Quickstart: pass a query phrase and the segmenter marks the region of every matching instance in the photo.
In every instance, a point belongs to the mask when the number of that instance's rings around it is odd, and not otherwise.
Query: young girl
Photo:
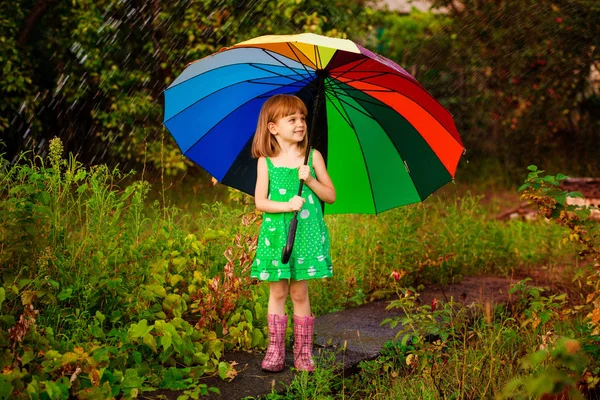
[[[328,231],[323,218],[320,200],[332,204],[336,199],[335,189],[327,172],[322,155],[317,150],[311,149],[308,165],[303,165],[307,143],[306,105],[297,97],[289,95],[275,95],[265,102],[261,110],[252,147],[252,156],[258,159],[255,199],[256,208],[264,213],[256,255],[252,265],[251,276],[271,283],[268,310],[269,345],[261,367],[266,371],[278,372],[284,369],[285,349],[285,337],[288,318],[284,311],[288,292],[292,300],[294,312],[294,365],[297,370],[313,371],[312,344],[315,318],[311,315],[308,291],[308,280],[329,277],[333,275]],[[285,245],[291,219],[295,211],[299,211],[295,242],[291,256],[287,264],[281,262],[282,249]],[[301,178],[305,183],[301,196],[297,196]]]

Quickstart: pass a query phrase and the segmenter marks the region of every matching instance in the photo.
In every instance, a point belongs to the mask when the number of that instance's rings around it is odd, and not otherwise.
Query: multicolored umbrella
[[[322,153],[337,194],[336,203],[324,207],[325,213],[378,213],[396,207],[421,201],[453,178],[464,148],[450,113],[441,105],[405,70],[390,60],[378,55],[351,41],[311,34],[263,36],[223,49],[215,54],[191,63],[166,90],[164,123],[184,154],[225,185],[253,194],[256,177],[256,160],[250,157],[250,149],[261,105],[274,94],[295,94],[308,105],[307,123],[316,115],[316,129],[309,131],[313,146]],[[313,101],[319,93],[322,100],[313,112]]]

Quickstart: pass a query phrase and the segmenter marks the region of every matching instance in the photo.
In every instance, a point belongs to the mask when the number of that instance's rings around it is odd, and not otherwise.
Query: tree
[[[4,73],[0,85],[0,97],[9,96],[12,100],[1,105],[0,131],[8,140],[9,152],[15,153],[36,143],[42,148],[49,137],[60,136],[69,151],[77,153],[86,162],[107,161],[133,163],[145,161],[156,166],[164,164],[166,172],[175,173],[186,168],[184,159],[162,126],[162,92],[188,63],[239,41],[266,34],[286,34],[310,31],[339,37],[350,31],[357,35],[368,30],[370,12],[361,1],[339,0],[329,2],[284,0],[275,1],[199,0],[184,0],[176,2],[161,0],[134,0],[126,2],[110,0],[79,0],[71,2],[29,1],[0,7],[4,21],[0,33],[1,63]]]
[[[417,14],[410,17],[388,16],[385,23],[383,50],[395,59],[413,66],[418,80],[451,110],[471,156],[496,157],[508,165],[521,165],[546,159],[549,152],[571,164],[568,169],[583,173],[598,172],[598,164],[585,165],[585,160],[591,161],[598,158],[597,134],[600,124],[598,86],[594,92],[590,72],[600,68],[599,46],[600,42],[600,3],[594,0],[523,1],[435,0],[434,7],[446,7],[448,15]]]

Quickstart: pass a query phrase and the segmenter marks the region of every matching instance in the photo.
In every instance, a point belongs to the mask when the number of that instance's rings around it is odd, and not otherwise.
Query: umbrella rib
[[[290,86],[291,84],[283,86],[274,89],[261,95],[253,97],[229,112],[229,113],[222,118],[214,125],[201,137],[195,142],[191,145],[190,145],[186,151],[182,151],[183,155],[184,155],[192,148],[198,144],[201,140],[209,135],[214,128],[236,111],[250,102],[258,98],[271,97],[271,93],[276,90],[286,87]]]
[[[262,50],[268,55],[285,67],[295,72],[295,69],[294,69],[286,64],[282,61],[275,57],[269,50],[263,48],[259,48]],[[298,60],[298,61],[307,73],[311,74],[311,72],[307,70],[303,63]],[[281,54],[277,53],[275,53],[283,57],[287,58],[290,60],[295,62],[296,61],[291,58]]]
[[[294,49],[294,48],[300,52],[301,53],[302,53],[300,49],[293,45],[288,41],[286,43],[290,49],[294,54],[295,55],[298,62],[304,66],[305,64],[303,63],[298,55]],[[306,57],[313,65],[316,70],[318,68],[316,64]]]
[[[429,96],[433,100],[437,102],[448,114],[452,115],[452,113],[442,104],[438,101],[428,92],[426,88],[419,83],[414,77],[403,74],[393,71],[386,71],[381,74],[388,75],[392,75],[398,77],[407,81],[414,84]],[[372,85],[381,87],[387,89],[389,89],[394,92],[399,92],[389,88],[385,86],[373,84]],[[344,72],[336,77],[336,79],[343,76]],[[380,72],[382,71],[369,71],[363,72]],[[376,76],[372,76],[374,77],[365,78],[365,80],[373,78]]]
[[[362,92],[366,91],[377,92],[387,93],[394,92],[394,90],[385,88],[383,88],[380,90],[366,89],[362,89],[351,87],[350,90],[354,90]],[[346,83],[344,82],[343,82],[341,83]]]
[[[224,65],[205,71],[187,79],[181,82],[176,85],[168,87],[165,91],[166,92],[178,86],[188,82],[202,76],[207,73],[216,71],[220,69],[236,65],[249,65],[256,68],[262,69],[256,66],[260,65],[264,65],[275,66],[272,64],[253,63],[243,62],[235,63]],[[297,70],[296,70],[291,67],[281,63],[283,65],[294,73],[294,75],[300,75]],[[271,73],[278,74],[274,72],[266,69],[265,70]]]
[[[233,83],[233,84],[222,87],[208,94],[202,98],[197,100],[172,116],[167,120],[163,121],[166,122],[174,118],[178,115],[185,111],[199,102],[203,101],[203,100],[212,95],[221,91],[242,83],[257,83],[250,80],[244,80],[246,81],[241,81]],[[298,82],[294,82],[284,85],[270,84],[274,86],[279,86],[279,88],[290,86],[292,84]],[[269,79],[273,77],[267,77],[263,79]],[[267,84],[266,82],[262,84]],[[303,81],[298,81],[301,82]]]
[[[246,82],[259,85],[274,85],[274,84],[267,82],[260,82],[257,80],[251,80]],[[303,81],[294,81],[284,86],[286,86],[302,88],[306,86],[307,85],[300,85],[294,86],[295,83],[300,83]]]
[[[429,115],[439,123],[442,127],[461,147],[465,147],[446,127],[438,118],[425,107],[408,95],[395,90],[389,90],[393,93],[396,93],[409,99],[418,105],[422,109],[426,111]],[[452,115],[449,111],[423,88],[419,85],[422,90],[429,96],[447,112]],[[354,90],[359,90],[364,93],[368,95],[368,92],[386,92],[378,90],[362,89],[364,90],[354,88]],[[385,88],[385,86],[369,83],[371,85],[383,88]],[[371,104],[379,105],[378,103],[368,102]]]
[[[339,75],[338,74],[338,78],[351,71],[368,61],[371,58],[366,57],[365,58],[349,69],[343,72]]]
[[[301,60],[299,56],[297,55],[295,50],[294,49],[295,46],[292,46],[290,42],[286,42],[287,45],[295,56],[296,56],[297,60],[307,72],[308,73],[309,73],[305,65]],[[312,87],[316,89],[318,89],[314,81],[310,83],[306,86]]]
[[[370,72],[374,73],[374,75],[362,78],[358,78],[354,79],[347,78],[347,80],[344,80],[343,83],[363,82],[367,80],[368,79],[376,78],[382,76],[388,75],[390,73],[384,72],[378,73],[375,71],[359,71],[362,72]],[[333,78],[338,79],[342,75],[336,76],[333,74],[331,74],[332,79]],[[389,90],[393,90],[388,88],[387,88]]]
[[[343,114],[334,102],[330,100],[330,103],[336,110],[349,126],[351,126],[354,131],[355,128],[347,113],[345,109],[343,109]],[[331,99],[333,96],[326,92],[325,93],[326,96]],[[341,101],[338,97],[334,95],[338,100],[341,104]]]
[[[292,77],[297,76],[302,76],[301,74],[297,73],[294,75],[283,75],[269,70],[265,68],[262,68],[252,63],[247,64],[257,69],[262,70],[266,72],[272,73],[278,76],[289,79],[294,80],[297,82],[301,82],[303,80],[301,79],[297,79],[297,80]],[[265,78],[261,78],[249,80],[249,82],[255,80],[271,78],[269,77]]]
[[[340,102],[342,102],[346,104],[350,107],[370,118],[374,119],[374,117],[370,114],[364,111],[357,108],[351,104],[341,98],[342,97],[337,96],[337,94],[335,90],[330,91],[334,93]],[[351,98],[355,98],[339,87],[338,89],[340,91],[347,96]],[[378,106],[377,102],[372,104],[377,104]]]
[[[365,99],[361,100],[367,102],[370,104],[381,106],[381,102],[369,101]],[[364,91],[363,90],[351,87],[347,89],[350,89],[356,91],[360,93],[364,93]],[[348,94],[348,90],[339,88],[340,89],[335,89],[345,93]],[[387,91],[380,91],[382,92],[386,92],[387,94]],[[334,91],[333,89],[332,91]],[[378,90],[377,92],[379,92]],[[350,97],[352,97],[351,95]]]

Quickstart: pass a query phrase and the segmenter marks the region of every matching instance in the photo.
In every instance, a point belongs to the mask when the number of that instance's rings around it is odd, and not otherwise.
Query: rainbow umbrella
[[[378,213],[396,207],[421,201],[453,178],[464,148],[450,113],[441,105],[405,70],[390,60],[378,55],[351,41],[312,34],[263,36],[237,44],[190,64],[165,91],[164,123],[184,154],[225,185],[253,194],[256,177],[256,160],[250,157],[250,148],[261,106],[271,96],[282,93],[298,95],[307,105],[310,112],[306,120],[314,126],[309,132],[312,145],[322,153],[337,193],[337,201],[333,204],[324,206],[324,213]]]

